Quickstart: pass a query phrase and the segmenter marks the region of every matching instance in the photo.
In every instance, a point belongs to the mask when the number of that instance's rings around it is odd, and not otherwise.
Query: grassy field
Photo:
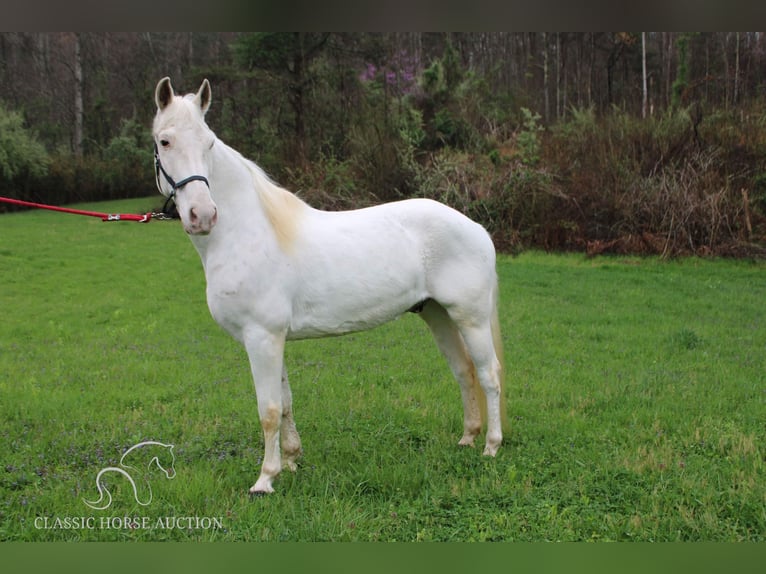
[[[119,223],[39,211],[0,216],[0,269],[3,317],[0,323],[0,489],[0,539],[5,540],[477,541],[560,540],[765,540],[766,529],[766,264],[752,262],[606,258],[528,253],[499,260],[508,406],[513,429],[495,460],[481,457],[481,450],[456,447],[462,428],[459,392],[420,319],[410,315],[369,333],[288,345],[287,358],[304,452],[297,474],[285,473],[276,481],[277,494],[252,500],[246,493],[258,475],[262,447],[254,392],[244,351],[213,322],[206,308],[204,280],[197,255],[177,222]],[[95,474],[118,463],[125,449],[149,439],[174,445],[176,476],[170,481],[159,471],[148,474],[153,496],[149,506],[138,505],[126,480],[112,480],[112,507],[99,512],[84,505],[82,498],[96,498]],[[147,210],[154,199],[88,206],[102,210]]]

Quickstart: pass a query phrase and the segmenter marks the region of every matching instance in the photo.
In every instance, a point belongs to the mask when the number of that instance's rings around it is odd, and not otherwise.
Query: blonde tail
[[[493,290],[493,297],[491,317],[490,321],[495,355],[499,363],[499,372],[500,394],[499,398],[500,406],[501,428],[505,434],[510,433],[510,424],[508,420],[505,393],[504,375],[505,371],[504,357],[501,332],[499,321],[498,298],[498,286],[496,278]],[[471,361],[471,374],[473,386],[477,394],[479,404],[482,426],[486,426],[487,416],[486,397],[480,384],[473,361]]]
[[[499,320],[498,299],[498,285],[496,280],[495,285],[493,307],[491,321],[491,328],[495,353],[500,365],[499,375],[500,389],[500,406],[501,426],[504,433],[510,433],[510,427],[507,414],[507,406],[505,396],[505,367],[502,338]]]

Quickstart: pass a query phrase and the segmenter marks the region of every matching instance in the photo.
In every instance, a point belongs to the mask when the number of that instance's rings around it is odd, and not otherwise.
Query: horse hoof
[[[267,493],[263,491],[250,491],[249,494],[250,498],[252,499],[265,497],[268,493]]]
[[[499,449],[499,443],[498,445],[486,444],[483,452],[483,456],[494,457],[495,457]]]

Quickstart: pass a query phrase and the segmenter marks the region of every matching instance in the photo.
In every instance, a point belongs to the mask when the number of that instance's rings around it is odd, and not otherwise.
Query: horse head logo
[[[83,498],[83,502],[88,506],[96,510],[105,510],[112,504],[112,496],[104,482],[104,475],[120,475],[126,478],[131,485],[136,502],[142,506],[148,506],[152,500],[152,491],[147,478],[135,465],[142,467],[149,471],[155,466],[162,471],[167,479],[171,479],[175,477],[173,445],[154,441],[145,441],[132,446],[123,454],[118,467],[107,467],[100,470],[96,477],[96,485],[99,495],[98,499],[94,501]],[[132,463],[127,464],[126,459]]]

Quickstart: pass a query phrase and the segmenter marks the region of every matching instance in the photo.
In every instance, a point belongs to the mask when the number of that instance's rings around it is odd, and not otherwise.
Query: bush
[[[759,196],[758,174],[764,172],[763,135],[751,125],[761,121],[757,114],[744,121],[745,114],[724,118],[717,114],[706,117],[697,109],[673,109],[665,114],[643,120],[617,110],[599,119],[585,113],[572,114],[572,120],[554,127],[544,147],[543,163],[558,176],[569,200],[563,210],[549,215],[575,222],[568,241],[593,253],[609,251],[653,253],[667,256],[690,253],[701,254],[742,252],[739,248],[751,232],[743,231],[759,222],[750,218],[748,206],[752,203],[757,216]]]
[[[146,196],[154,192],[153,153],[150,134],[135,120],[123,121],[119,136],[114,137],[98,154],[78,157],[66,150],[60,150],[46,157],[45,170],[39,170],[29,176],[23,191],[18,191],[25,199],[58,205],[73,203]]]
[[[492,236],[498,249],[514,251],[526,245],[545,246],[556,240],[561,222],[551,215],[558,211],[557,205],[565,199],[549,174],[541,170],[529,168],[518,161],[498,162],[495,154],[475,154],[446,148],[431,156],[430,161],[419,167],[416,177],[417,195],[437,200],[452,206],[483,225]]]
[[[357,208],[366,203],[363,198],[364,193],[359,189],[359,179],[355,173],[353,163],[349,160],[341,161],[331,157],[323,157],[318,161],[314,162],[305,168],[285,168],[287,179],[284,185],[314,207],[330,210],[340,210]]]
[[[20,113],[8,110],[0,104],[0,189],[6,189],[12,191],[14,195],[25,195],[24,191],[29,187],[29,181],[33,178],[38,178],[43,176],[47,173],[50,161],[48,154],[43,145],[37,141],[36,136],[24,126],[24,119]]]
[[[519,150],[519,155],[522,163],[527,166],[533,167],[537,166],[540,160],[540,146],[539,133],[544,131],[544,127],[539,124],[541,117],[538,113],[533,113],[529,109],[522,107],[523,125],[524,129],[520,132],[517,138],[517,143]]]
[[[705,149],[688,153],[671,167],[666,167],[644,177],[637,178],[625,193],[620,196],[620,206],[623,211],[622,234],[628,233],[654,238],[655,250],[661,247],[663,255],[685,252],[698,253],[713,253],[722,241],[729,241],[738,239],[743,206],[738,194],[732,190],[729,182],[716,168],[721,160],[721,152],[715,149]]]
[[[109,198],[127,197],[139,195],[144,195],[147,190],[147,183],[152,180],[153,151],[151,135],[147,129],[134,119],[122,121],[119,135],[113,138],[101,153],[102,159],[101,165],[102,171],[100,178],[106,194]]]

